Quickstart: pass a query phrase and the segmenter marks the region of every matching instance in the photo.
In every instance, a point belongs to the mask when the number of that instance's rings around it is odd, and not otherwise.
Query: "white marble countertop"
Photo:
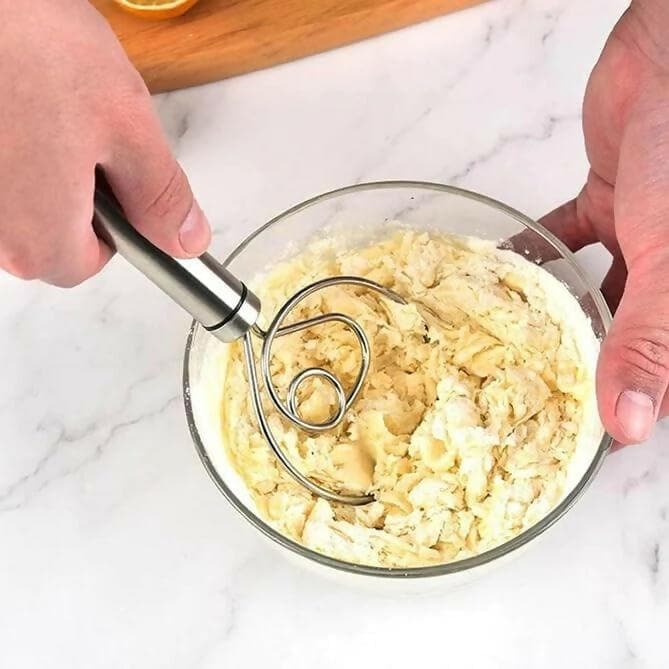
[[[611,456],[588,493],[544,541],[502,571],[459,591],[421,598],[383,598],[335,586],[282,561],[226,503],[204,473],[187,433],[181,397],[181,358],[189,320],[122,261],[115,261],[101,276],[71,293],[0,276],[0,599],[0,666],[9,668],[330,667],[664,667],[669,655],[663,636],[669,616],[669,452],[665,450],[667,427],[660,427],[651,443]],[[576,193],[587,171],[579,119],[585,79],[626,0],[497,0],[480,7],[335,52],[230,81],[160,97],[156,101],[176,151],[216,229],[214,251],[223,256],[248,231],[294,203],[325,190],[355,182],[391,178],[421,179],[457,184],[492,195],[535,217]],[[607,256],[598,249],[580,255],[591,274],[601,277]]]

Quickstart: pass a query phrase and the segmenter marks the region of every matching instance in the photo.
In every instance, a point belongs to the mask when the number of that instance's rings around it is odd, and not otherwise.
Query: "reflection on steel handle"
[[[157,248],[135,230],[125,217],[119,204],[102,178],[98,178],[95,194],[94,228],[98,236],[134,266],[213,334],[226,343],[242,337],[255,323],[259,315],[260,305],[258,298],[242,283],[209,254],[191,259],[175,259]]]

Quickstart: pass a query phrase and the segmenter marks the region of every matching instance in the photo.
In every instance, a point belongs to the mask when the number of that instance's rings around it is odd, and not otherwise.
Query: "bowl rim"
[[[486,565],[509,555],[545,532],[567,513],[593,481],[613,443],[612,437],[605,432],[587,469],[568,495],[543,518],[531,527],[500,545],[474,556],[443,564],[408,568],[379,567],[348,562],[316,552],[279,533],[242,503],[221,477],[208,456],[195,422],[192,402],[189,363],[194,338],[201,326],[193,320],[188,334],[183,361],[183,397],[188,427],[197,453],[205,469],[218,489],[233,507],[262,534],[279,545],[301,557],[341,572],[387,579],[409,579],[441,576],[463,572]],[[399,180],[360,183],[332,190],[308,199],[282,212],[248,235],[222,263],[226,266],[265,230],[286,217],[329,199],[359,191],[396,188],[407,188],[447,193],[471,199],[501,211],[541,236],[557,249],[586,286],[602,320],[605,332],[608,332],[613,318],[599,289],[592,284],[578,264],[574,255],[563,242],[538,223],[515,209],[490,197],[454,186],[423,181]]]

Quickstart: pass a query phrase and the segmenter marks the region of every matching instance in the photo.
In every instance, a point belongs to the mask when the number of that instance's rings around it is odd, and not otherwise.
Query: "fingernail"
[[[181,245],[185,252],[191,255],[198,255],[204,252],[209,245],[210,237],[210,229],[209,224],[204,214],[198,204],[194,201],[192,206],[181,226],[179,230],[179,240]]]
[[[620,394],[616,406],[615,414],[620,426],[626,437],[635,443],[643,442],[650,437],[655,421],[655,410],[653,400],[646,394],[635,391],[626,390]]]

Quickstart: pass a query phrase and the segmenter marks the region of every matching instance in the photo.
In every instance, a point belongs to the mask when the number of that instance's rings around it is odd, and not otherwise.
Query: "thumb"
[[[134,112],[135,118],[118,131],[108,160],[101,163],[108,182],[129,220],[138,231],[168,254],[178,257],[190,257],[199,255],[205,251],[211,239],[210,227],[206,218],[194,197],[185,174],[172,154],[149,100],[144,109]]]
[[[648,257],[630,267],[625,290],[612,327],[603,344],[598,369],[597,386],[601,417],[609,433],[622,444],[639,443],[649,438],[656,420],[664,413],[663,403],[669,384],[669,289],[662,279],[667,273],[667,265],[659,258]]]
[[[621,251],[627,265],[628,274],[623,293],[612,327],[603,344],[598,369],[597,385],[600,411],[605,427],[616,440],[624,444],[642,442],[651,435],[655,422],[668,412],[667,389],[669,385],[669,230],[666,223],[669,212],[669,200],[666,195],[669,184],[669,172],[666,168],[667,140],[669,136],[669,123],[664,99],[648,102],[628,118],[620,149],[615,196],[615,227]]]

